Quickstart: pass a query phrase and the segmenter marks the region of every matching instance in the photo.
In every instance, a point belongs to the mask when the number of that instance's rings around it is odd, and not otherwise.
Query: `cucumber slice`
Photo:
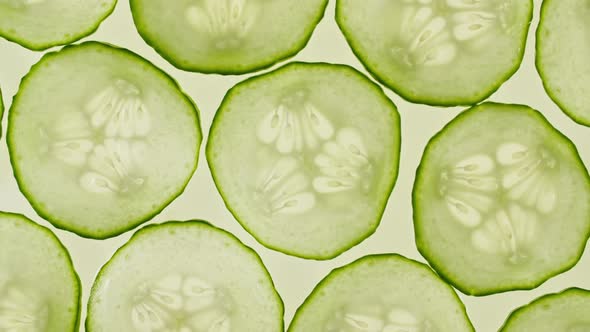
[[[532,18],[533,0],[501,0],[483,1],[461,0],[364,0],[337,0],[336,20],[353,51],[366,68],[375,78],[407,100],[413,102],[440,106],[471,105],[486,99],[517,71],[523,58],[528,30]]]
[[[19,187],[37,213],[57,227],[76,233],[81,236],[100,239],[115,236],[144,222],[158,213],[183,191],[196,168],[201,135],[197,109],[188,96],[183,93],[172,78],[138,55],[126,50],[95,42],[88,42],[45,55],[24,78],[10,110],[7,137],[11,161]]]
[[[283,331],[283,303],[275,289],[271,277],[256,252],[242,243],[235,236],[204,221],[188,221],[184,222],[171,222],[147,226],[135,233],[127,243],[116,252],[100,271],[93,285],[88,305],[86,328],[87,332],[112,331],[162,332],[167,331],[197,332],[262,331],[274,332]]]
[[[524,331],[547,332],[586,332],[590,331],[590,291],[578,288],[570,288],[558,293],[545,295],[524,306],[519,308],[511,313],[500,332],[517,332]]]
[[[317,25],[323,17],[328,0],[199,0],[170,1],[166,0],[130,0],[131,9],[136,28],[143,39],[163,57],[179,69],[207,73],[230,74],[241,74],[265,68],[294,55],[304,48]]]
[[[466,313],[465,307],[453,289],[439,278],[430,268],[423,264],[395,254],[368,255],[347,265],[334,270],[321,281],[298,309],[288,330],[290,332],[322,331],[327,332],[394,332],[451,331],[455,332],[475,331]]]
[[[542,79],[546,91],[553,101],[569,116],[578,123],[586,126],[590,126],[590,70],[590,24],[588,19],[590,15],[590,2],[581,0],[544,0],[541,9],[541,16],[536,36],[536,67]]]
[[[239,83],[227,93],[213,121],[206,149],[207,159],[216,185],[228,208],[245,229],[264,245],[287,254],[310,259],[330,259],[357,244],[374,232],[378,225],[397,176],[400,145],[400,120],[395,106],[377,85],[351,67],[324,63],[292,63],[274,71]]]
[[[10,41],[15,42],[31,50],[44,50],[54,46],[68,44],[94,33],[102,22],[113,12],[117,0],[86,0],[82,1],[68,0],[0,0],[0,36]]]
[[[418,168],[413,193],[415,234],[418,249],[438,273],[464,293],[479,296],[519,289],[532,289],[552,277],[573,267],[580,258],[590,234],[590,205],[579,203],[590,201],[590,178],[573,143],[556,129],[537,111],[522,105],[484,103],[468,110],[458,116],[430,140]]]
[[[69,253],[59,240],[50,230],[35,223],[24,216],[0,211],[0,331],[11,332],[21,332],[54,331],[73,332],[79,330],[81,291],[80,280],[73,266]]]

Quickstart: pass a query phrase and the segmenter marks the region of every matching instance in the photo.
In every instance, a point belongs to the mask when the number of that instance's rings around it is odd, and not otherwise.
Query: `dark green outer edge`
[[[573,268],[581,258],[585,250],[586,243],[590,237],[590,227],[588,227],[585,237],[586,241],[583,241],[579,250],[579,254],[561,268],[529,283],[498,285],[497,287],[478,289],[480,288],[470,288],[464,287],[455,281],[452,271],[446,271],[444,261],[439,262],[430,255],[429,245],[427,240],[422,238],[418,225],[421,221],[417,212],[421,207],[417,204],[418,189],[425,184],[420,183],[420,175],[422,171],[423,165],[429,162],[426,157],[431,147],[444,135],[447,130],[452,130],[453,126],[463,120],[464,117],[468,117],[472,112],[476,112],[479,107],[484,107],[488,105],[507,108],[514,107],[525,107],[527,112],[534,117],[554,135],[557,135],[563,142],[569,145],[569,149],[573,156],[577,156],[578,166],[584,174],[586,178],[586,182],[590,183],[590,176],[586,167],[581,159],[576,147],[572,141],[560,131],[551,125],[551,123],[538,111],[526,105],[516,104],[505,104],[493,102],[486,102],[481,104],[474,106],[462,112],[447,124],[428,141],[420,162],[415,174],[415,180],[412,192],[413,222],[414,222],[415,240],[417,248],[420,253],[440,276],[442,278],[458,290],[467,295],[474,296],[484,296],[518,290],[531,290],[538,287],[550,279]]]
[[[391,172],[394,173],[391,182],[390,187],[382,202],[380,211],[378,211],[375,226],[363,234],[359,235],[358,239],[351,241],[351,243],[343,248],[325,256],[319,255],[304,255],[276,246],[271,245],[263,241],[249,228],[242,222],[238,214],[232,208],[229,204],[223,189],[219,182],[214,165],[211,164],[210,155],[213,151],[211,140],[208,140],[205,149],[207,162],[215,185],[223,200],[224,204],[228,210],[243,228],[258,242],[269,249],[277,251],[287,255],[310,260],[328,260],[336,257],[359,244],[372,235],[378,228],[399,174],[399,163],[401,155],[402,138],[401,133],[401,121],[399,113],[395,104],[389,99],[380,86],[376,84],[359,71],[352,67],[347,65],[322,62],[290,62],[270,72],[256,76],[251,77],[238,83],[229,90],[227,92],[214,116],[209,133],[209,138],[213,137],[216,130],[218,121],[222,116],[223,110],[226,105],[230,103],[235,93],[250,83],[259,79],[263,79],[268,75],[280,75],[282,71],[287,70],[293,66],[299,66],[330,67],[348,70],[374,88],[376,94],[382,96],[382,102],[386,103],[391,110],[391,115],[397,123],[397,139],[399,143],[396,151],[397,159]]]
[[[118,0],[113,0],[111,7],[103,13],[103,15],[98,18],[94,24],[85,30],[68,38],[42,43],[38,43],[30,42],[24,39],[20,39],[19,37],[7,36],[0,31],[0,37],[12,42],[16,43],[30,50],[35,51],[43,51],[55,46],[66,45],[77,41],[83,38],[91,35],[98,30],[103,21],[111,15],[115,8]]]
[[[19,86],[19,92],[13,97],[13,101],[8,114],[8,125],[6,139],[14,176],[18,185],[19,190],[25,197],[39,216],[48,221],[56,228],[71,232],[85,238],[100,240],[110,238],[126,232],[136,227],[141,224],[150,220],[161,212],[173,201],[184,192],[198,166],[199,154],[203,136],[200,124],[200,115],[199,110],[194,101],[181,88],[176,80],[146,59],[135,53],[127,49],[106,43],[93,41],[88,41],[78,44],[68,45],[57,51],[46,53],[37,63],[33,65],[28,73],[23,77]],[[160,78],[167,81],[189,105],[193,108],[195,117],[195,125],[197,129],[198,138],[194,166],[184,184],[180,187],[178,192],[172,195],[158,207],[141,219],[131,222],[120,228],[107,232],[96,234],[69,226],[67,221],[59,220],[53,217],[38,206],[33,194],[28,191],[25,184],[21,180],[21,175],[18,169],[16,160],[13,158],[12,145],[12,123],[11,119],[18,106],[21,91],[26,90],[27,80],[43,62],[60,55],[61,52],[65,52],[86,46],[90,47],[97,46],[108,48],[113,52],[123,52],[139,61],[152,67],[161,75]]]
[[[90,292],[90,296],[87,305],[87,316],[85,322],[85,328],[88,332],[92,331],[91,326],[93,316],[91,305],[93,302],[93,298],[98,290],[97,285],[99,281],[109,271],[105,271],[111,262],[115,260],[120,253],[128,246],[133,246],[133,239],[140,237],[145,232],[162,228],[177,227],[208,227],[215,231],[220,232],[239,244],[245,251],[255,258],[265,273],[274,291],[276,301],[280,307],[281,323],[281,327],[280,332],[284,332],[284,303],[280,295],[277,290],[271,275],[261,258],[254,249],[246,245],[237,237],[228,231],[213,225],[207,221],[203,220],[189,220],[187,221],[170,221],[158,224],[151,224],[143,227],[135,232],[127,242],[117,249],[108,261],[100,269],[94,281]]]
[[[129,1],[134,24],[139,34],[145,42],[159,54],[163,58],[175,67],[181,70],[206,74],[233,75],[239,75],[259,71],[271,67],[280,62],[286,61],[287,59],[291,58],[305,48],[312,36],[315,29],[324,16],[329,0],[325,0],[322,6],[318,9],[318,13],[315,19],[311,21],[305,28],[305,36],[298,42],[293,44],[291,49],[285,51],[280,54],[276,54],[269,56],[269,60],[264,61],[239,69],[230,69],[221,67],[190,65],[183,65],[174,59],[175,55],[168,52],[163,48],[158,46],[158,42],[154,39],[148,37],[143,28],[146,24],[139,16],[134,9],[140,6],[137,2],[141,0],[131,0]]]
[[[47,238],[52,240],[64,254],[70,268],[70,271],[74,278],[73,282],[75,286],[74,288],[77,292],[77,300],[76,307],[77,311],[74,318],[73,327],[71,331],[75,332],[79,331],[81,319],[82,295],[82,286],[80,278],[74,267],[74,265],[70,254],[66,247],[62,244],[58,237],[48,228],[38,224],[22,214],[16,213],[4,212],[0,211],[0,217],[5,216],[17,218],[24,223],[27,223],[34,227],[38,230],[46,234]]]
[[[297,326],[299,315],[306,306],[307,305],[315,300],[315,297],[325,285],[329,284],[332,280],[341,274],[345,274],[349,268],[354,268],[356,264],[360,264],[367,260],[389,259],[394,258],[399,259],[418,268],[427,270],[431,273],[430,277],[436,278],[443,285],[453,294],[456,301],[462,309],[465,319],[469,324],[473,332],[476,332],[469,318],[465,305],[451,286],[427,265],[422,263],[395,253],[382,253],[380,254],[373,254],[361,257],[352,262],[334,269],[325,276],[314,288],[304,301],[297,309],[287,331],[290,332]]]
[[[336,6],[335,19],[338,26],[354,54],[366,70],[370,73],[373,78],[407,101],[413,103],[438,107],[471,106],[487,99],[493,94],[507,81],[517,72],[521,65],[525,54],[529,28],[532,21],[534,9],[533,0],[529,0],[530,8],[526,32],[521,44],[521,50],[519,54],[519,59],[510,70],[494,84],[490,85],[490,87],[478,96],[472,97],[466,97],[462,99],[458,99],[454,102],[448,101],[441,102],[435,96],[431,98],[427,97],[417,97],[403,90],[403,81],[396,87],[384,75],[380,75],[375,69],[370,66],[358,49],[360,49],[352,36],[354,33],[348,30],[342,20],[343,15],[341,12],[341,0],[336,0]]]

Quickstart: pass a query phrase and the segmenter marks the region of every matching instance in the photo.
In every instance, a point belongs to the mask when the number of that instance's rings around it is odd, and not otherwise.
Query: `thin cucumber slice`
[[[100,271],[93,285],[88,305],[86,332],[120,331],[133,332],[163,332],[167,331],[200,332],[260,331],[279,332],[284,330],[283,313],[283,303],[275,289],[271,278],[259,256],[230,233],[202,221],[172,222],[147,226],[135,233],[127,243],[116,252]]]
[[[558,293],[545,295],[524,306],[519,308],[511,313],[500,332],[519,332],[523,331],[546,332],[586,332],[590,331],[590,291],[578,288],[570,288]]]
[[[287,254],[310,259],[330,259],[360,242],[374,232],[378,225],[397,176],[400,145],[400,120],[395,106],[377,85],[351,67],[324,63],[292,63],[274,71],[239,83],[227,93],[212,123],[206,150],[207,158],[215,183],[227,206],[242,226],[264,245]]]
[[[108,238],[126,231],[150,219],[158,213],[183,191],[196,168],[201,137],[198,112],[190,98],[182,92],[174,80],[143,58],[127,50],[95,42],[88,42],[45,55],[24,78],[9,112],[7,138],[11,161],[19,187],[37,213],[58,227],[88,238]]]
[[[0,331],[11,332],[35,332],[50,331],[77,332],[79,328],[81,292],[81,286],[79,278],[74,268],[69,254],[67,250],[50,230],[35,223],[24,216],[19,214],[0,212]]]
[[[453,289],[436,275],[428,266],[395,254],[383,254],[366,256],[333,271],[321,281],[298,309],[288,330],[290,332],[322,331],[327,332],[408,332],[451,331],[456,332],[475,331],[466,313],[465,307]]]
[[[571,268],[578,262],[590,234],[590,205],[579,203],[590,201],[590,177],[573,143],[556,129],[537,111],[522,105],[484,103],[462,113],[431,139],[426,148],[416,175],[413,193],[414,223],[418,249],[438,273],[464,293],[479,296],[519,289],[532,289],[554,276]]]
[[[308,42],[316,26],[323,17],[328,0],[197,0],[170,1],[166,0],[130,0],[131,9],[137,30],[144,40],[168,61],[179,69],[207,73],[230,74],[241,74],[263,69],[298,53]]]
[[[461,0],[364,0],[337,0],[336,20],[355,54],[373,76],[408,101],[439,106],[471,105],[486,99],[517,71],[524,55],[527,34],[532,16],[533,0],[495,0],[483,1]]]
[[[578,123],[586,126],[590,126],[590,66],[590,6],[590,1],[582,0],[544,0],[541,9],[541,16],[536,36],[536,67],[542,79],[546,91],[553,101],[569,116]]]
[[[68,44],[87,36],[96,31],[103,20],[107,18],[113,11],[117,2],[116,0],[86,0],[82,1],[68,0],[0,0],[0,36],[10,41],[15,42],[31,50],[44,50],[54,46]]]

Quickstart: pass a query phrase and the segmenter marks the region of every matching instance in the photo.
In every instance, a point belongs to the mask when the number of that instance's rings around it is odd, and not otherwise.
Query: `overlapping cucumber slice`
[[[571,268],[579,260],[590,234],[590,189],[590,179],[573,143],[549,124],[539,112],[526,106],[485,103],[461,113],[428,143],[417,172],[413,195],[414,220],[417,245],[419,250],[437,272],[466,294],[482,295],[518,289],[532,289],[553,276]]]

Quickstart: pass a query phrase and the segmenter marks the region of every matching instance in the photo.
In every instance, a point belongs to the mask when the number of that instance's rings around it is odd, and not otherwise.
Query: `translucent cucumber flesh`
[[[0,139],[2,136],[2,123],[4,111],[4,107],[2,93],[0,89]]]

